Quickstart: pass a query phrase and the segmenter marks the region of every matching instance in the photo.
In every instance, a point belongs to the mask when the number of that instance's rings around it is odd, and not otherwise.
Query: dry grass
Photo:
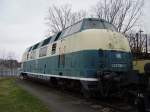
[[[0,112],[48,112],[48,108],[44,105],[43,105],[41,101],[34,96],[33,96],[27,92],[21,89],[21,88],[17,86],[15,82],[15,78],[0,78]]]

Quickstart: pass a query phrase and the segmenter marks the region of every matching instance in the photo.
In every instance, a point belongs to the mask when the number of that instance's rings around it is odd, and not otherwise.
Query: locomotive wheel
[[[90,91],[86,89],[83,87],[81,89],[81,93],[84,97],[88,99],[89,97],[90,99],[91,95]]]
[[[22,72],[19,76],[20,81],[21,80],[23,80],[27,79],[27,75],[26,74],[22,74]]]
[[[58,87],[58,83],[56,78],[51,77],[50,80],[50,84],[48,84],[52,87],[57,88]]]
[[[99,86],[100,90],[100,94],[102,98],[106,98],[109,97],[109,93],[112,86],[112,82],[110,80],[109,82],[107,81],[103,82],[100,82]]]
[[[23,75],[21,74],[20,73],[19,78],[20,80],[24,80],[25,79]]]

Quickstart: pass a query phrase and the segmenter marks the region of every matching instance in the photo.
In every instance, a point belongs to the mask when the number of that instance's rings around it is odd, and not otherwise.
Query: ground
[[[28,92],[24,90],[16,84],[15,78],[0,78],[0,112],[48,112],[48,111],[50,112],[50,110],[48,110],[47,106],[42,103],[38,98],[32,95]]]
[[[34,82],[30,80],[26,80],[20,81],[22,80],[17,80],[17,84],[25,90],[30,92],[32,94],[36,96],[48,106],[49,110],[51,110],[53,112],[108,112],[106,108],[100,109],[101,107],[98,105],[93,105],[85,99],[80,98],[67,93],[65,93],[61,91],[53,89],[48,86],[35,82]]]
[[[116,105],[116,103],[112,102],[115,106],[115,107],[114,109],[110,107],[109,105],[103,104],[103,101],[99,101],[99,99],[94,100],[94,103],[93,101],[89,101],[89,99],[86,99],[79,95],[79,96],[75,94],[72,94],[72,92],[65,92],[63,91],[59,88],[56,89],[52,88],[46,84],[40,83],[34,80],[20,80],[16,78],[0,78],[0,112],[118,112],[119,111],[115,109],[117,107],[120,107],[122,104]],[[131,110],[130,112],[135,112]],[[129,109],[126,106],[127,110]],[[125,111],[128,112],[130,111]]]

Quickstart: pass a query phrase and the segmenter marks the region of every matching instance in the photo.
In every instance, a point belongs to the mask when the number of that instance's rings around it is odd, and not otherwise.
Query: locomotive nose
[[[118,50],[123,50],[123,51],[127,49],[128,49],[128,45],[129,44],[125,43],[125,37],[122,35],[116,32],[111,32],[109,35],[108,48]]]
[[[98,67],[105,69],[105,71],[121,72],[127,72],[130,68],[131,70],[131,54],[127,52],[119,51],[111,50],[107,51],[109,50],[103,51],[105,50],[99,50],[100,66]]]
[[[126,52],[117,51],[113,51],[109,54],[111,55],[110,60],[110,68],[115,69],[117,71],[128,71],[131,67],[131,61],[130,63],[131,59],[130,53]]]

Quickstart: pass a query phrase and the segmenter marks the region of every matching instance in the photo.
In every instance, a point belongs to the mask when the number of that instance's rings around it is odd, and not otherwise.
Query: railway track
[[[80,97],[79,98],[84,100],[84,102],[89,103],[91,107],[95,109],[100,110],[100,112],[137,112],[136,108],[133,106],[132,106],[126,102],[124,101],[122,100],[124,99],[116,98],[103,99],[99,98],[90,98],[86,99],[88,98],[83,98],[83,96],[79,95],[77,95],[74,93],[71,94],[72,95],[76,97]],[[71,95],[66,91],[64,91],[65,93]]]
[[[136,109],[129,105],[129,104],[119,101],[115,101],[115,99],[111,99],[111,100],[112,101],[108,100],[103,101],[105,100],[101,100],[91,99],[93,100],[88,100],[93,103],[93,105],[101,106],[101,110],[102,110],[106,109],[107,111],[108,112],[136,112]]]

